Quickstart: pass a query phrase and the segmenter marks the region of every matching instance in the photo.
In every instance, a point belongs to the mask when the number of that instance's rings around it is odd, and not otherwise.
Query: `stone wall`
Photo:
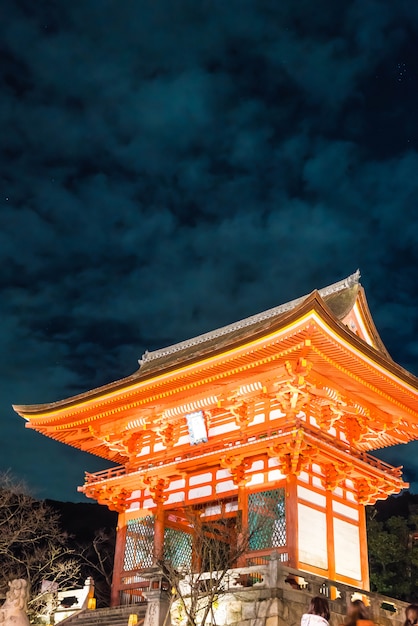
[[[328,598],[331,611],[330,626],[339,626],[343,623],[349,603],[352,599],[361,598],[368,604],[371,619],[381,626],[403,626],[406,603],[383,596],[363,591],[356,588],[289,568],[274,558],[262,566],[232,570],[228,573],[222,594],[219,598],[213,610],[216,626],[300,626],[301,615],[307,611],[312,596],[323,594]],[[174,602],[171,609],[171,621],[174,626],[186,626],[184,613],[178,603]]]

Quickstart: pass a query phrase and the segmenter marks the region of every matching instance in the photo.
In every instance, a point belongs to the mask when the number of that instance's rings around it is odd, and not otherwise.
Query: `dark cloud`
[[[0,362],[2,415],[2,463],[28,478],[48,498],[76,497],[74,486],[82,482],[82,469],[100,469],[102,463],[24,431],[10,404],[54,401],[132,373],[145,349],[154,349],[239,319],[340,279],[360,267],[374,319],[391,354],[402,365],[417,374],[417,248],[418,88],[418,9],[410,1],[354,0],[344,3],[231,0],[227,2],[98,0],[60,4],[44,0],[3,0],[5,18],[0,22],[2,98],[0,102],[1,146],[0,276],[1,300]],[[417,471],[413,446],[402,448],[407,473],[414,478]]]

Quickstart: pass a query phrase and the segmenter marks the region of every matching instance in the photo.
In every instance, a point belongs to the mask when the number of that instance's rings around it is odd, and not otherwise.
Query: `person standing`
[[[417,624],[418,624],[418,605],[416,604],[410,604],[409,606],[405,608],[405,619],[404,626],[413,626]]]
[[[367,607],[363,601],[358,599],[351,602],[349,606],[347,611],[347,615],[343,626],[376,626],[374,622],[369,618],[369,612]]]
[[[324,596],[316,596],[311,599],[309,607],[308,612],[302,615],[301,622],[301,626],[329,626],[330,612],[328,601]]]

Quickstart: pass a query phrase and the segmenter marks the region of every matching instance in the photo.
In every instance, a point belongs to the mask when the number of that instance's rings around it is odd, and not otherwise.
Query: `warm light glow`
[[[126,426],[127,430],[138,428],[146,429],[147,420],[144,418],[139,418],[129,422]]]
[[[238,391],[238,395],[246,395],[259,391],[263,390],[263,384],[260,382],[253,382],[255,383],[251,383],[244,385],[241,386]]]
[[[209,396],[209,397],[197,400],[174,408],[166,409],[163,413],[163,417],[173,417],[181,415],[185,413],[195,411],[199,409],[207,407],[214,406],[218,404],[219,400],[218,396]]]

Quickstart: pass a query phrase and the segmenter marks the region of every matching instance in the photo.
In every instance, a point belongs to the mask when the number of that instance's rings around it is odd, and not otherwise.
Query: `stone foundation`
[[[331,612],[330,626],[340,626],[343,622],[351,599],[362,598],[369,607],[371,619],[381,626],[403,626],[406,603],[346,585],[289,568],[273,559],[263,566],[231,570],[226,578],[223,593],[218,598],[213,610],[213,619],[209,616],[206,625],[215,624],[219,626],[300,626],[301,617],[307,610],[312,596],[323,594],[329,601]],[[174,601],[171,608],[171,622],[172,626],[187,626],[187,621],[179,601]],[[258,581],[247,587],[243,586],[242,581]],[[167,619],[166,625],[169,626],[170,620]]]

